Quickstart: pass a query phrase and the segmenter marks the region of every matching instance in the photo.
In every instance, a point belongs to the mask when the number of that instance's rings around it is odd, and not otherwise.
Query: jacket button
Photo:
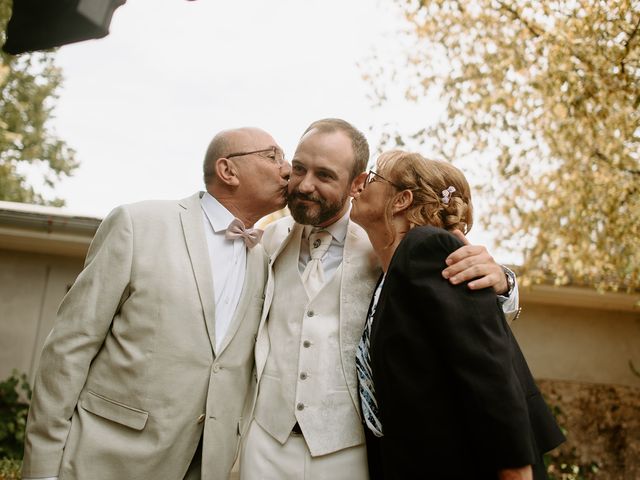
[[[297,409],[297,410],[301,411],[304,410],[305,407],[303,403],[298,403],[296,407]]]
[[[299,376],[300,379],[302,380],[306,380],[308,378],[308,374],[305,372],[301,372]]]
[[[309,317],[313,317],[315,314],[313,310],[311,310],[307,312],[307,316]]]
[[[311,346],[311,342],[307,340],[306,339],[303,343],[303,347],[305,348],[309,348]]]
[[[204,413],[200,415],[197,420],[197,423],[202,423],[205,419],[206,417]]]
[[[218,373],[219,372],[221,368],[219,364],[214,364],[213,368],[213,372],[216,373]]]

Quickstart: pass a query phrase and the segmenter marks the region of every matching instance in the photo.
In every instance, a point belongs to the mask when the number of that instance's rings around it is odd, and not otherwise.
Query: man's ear
[[[413,194],[411,190],[403,190],[397,194],[394,200],[392,208],[392,214],[396,214],[405,210],[411,206],[413,201]]]
[[[232,160],[225,158],[218,158],[215,163],[215,167],[216,173],[221,182],[227,185],[232,186],[239,186],[238,172],[236,166]]]
[[[366,179],[368,174],[366,172],[362,172],[352,181],[350,190],[349,195],[353,197],[364,189],[364,183]]]

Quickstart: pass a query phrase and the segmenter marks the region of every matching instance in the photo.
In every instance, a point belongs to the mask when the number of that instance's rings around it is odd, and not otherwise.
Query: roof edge
[[[600,310],[630,312],[635,313],[640,312],[640,293],[610,292],[598,292],[595,288],[568,286],[535,285],[528,287],[522,287],[520,290],[520,301],[524,304],[530,303],[583,308]]]

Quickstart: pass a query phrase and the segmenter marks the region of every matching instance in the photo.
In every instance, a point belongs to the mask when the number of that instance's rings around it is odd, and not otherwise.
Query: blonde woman
[[[535,384],[520,350],[508,326],[492,289],[471,290],[465,284],[452,285],[440,275],[447,256],[462,245],[450,231],[458,229],[467,234],[472,225],[472,206],[469,186],[463,174],[450,164],[426,159],[415,153],[391,151],[378,158],[377,170],[369,172],[362,191],[354,199],[350,217],[366,230],[384,271],[373,298],[357,357],[362,410],[366,425],[370,475],[375,479],[546,479],[542,454],[560,444],[564,438]]]

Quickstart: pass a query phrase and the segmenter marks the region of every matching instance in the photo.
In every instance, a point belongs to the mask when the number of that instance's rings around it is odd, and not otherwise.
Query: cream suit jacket
[[[340,289],[340,343],[341,361],[351,398],[358,412],[360,411],[357,377],[355,362],[356,349],[361,337],[368,307],[375,284],[381,272],[365,231],[353,222],[349,221],[343,255],[341,284]],[[269,256],[269,272],[265,292],[265,301],[256,343],[256,368],[259,381],[266,363],[270,347],[268,331],[266,324],[275,288],[273,266],[281,253],[295,235],[301,235],[302,225],[295,223],[292,217],[286,217],[275,222],[266,229],[263,238],[263,245]]]
[[[237,453],[240,433],[244,430],[243,411],[255,388],[253,350],[263,302],[263,289],[266,278],[266,256],[260,245],[248,251],[245,282],[237,310],[219,351],[215,350],[214,289],[199,193],[181,201],[153,201],[118,207],[103,221],[91,245],[84,268],[60,306],[57,321],[44,346],[27,425],[23,477],[59,476],[60,480],[75,479],[182,480],[202,435],[203,443],[202,479],[210,480],[227,479]]]

